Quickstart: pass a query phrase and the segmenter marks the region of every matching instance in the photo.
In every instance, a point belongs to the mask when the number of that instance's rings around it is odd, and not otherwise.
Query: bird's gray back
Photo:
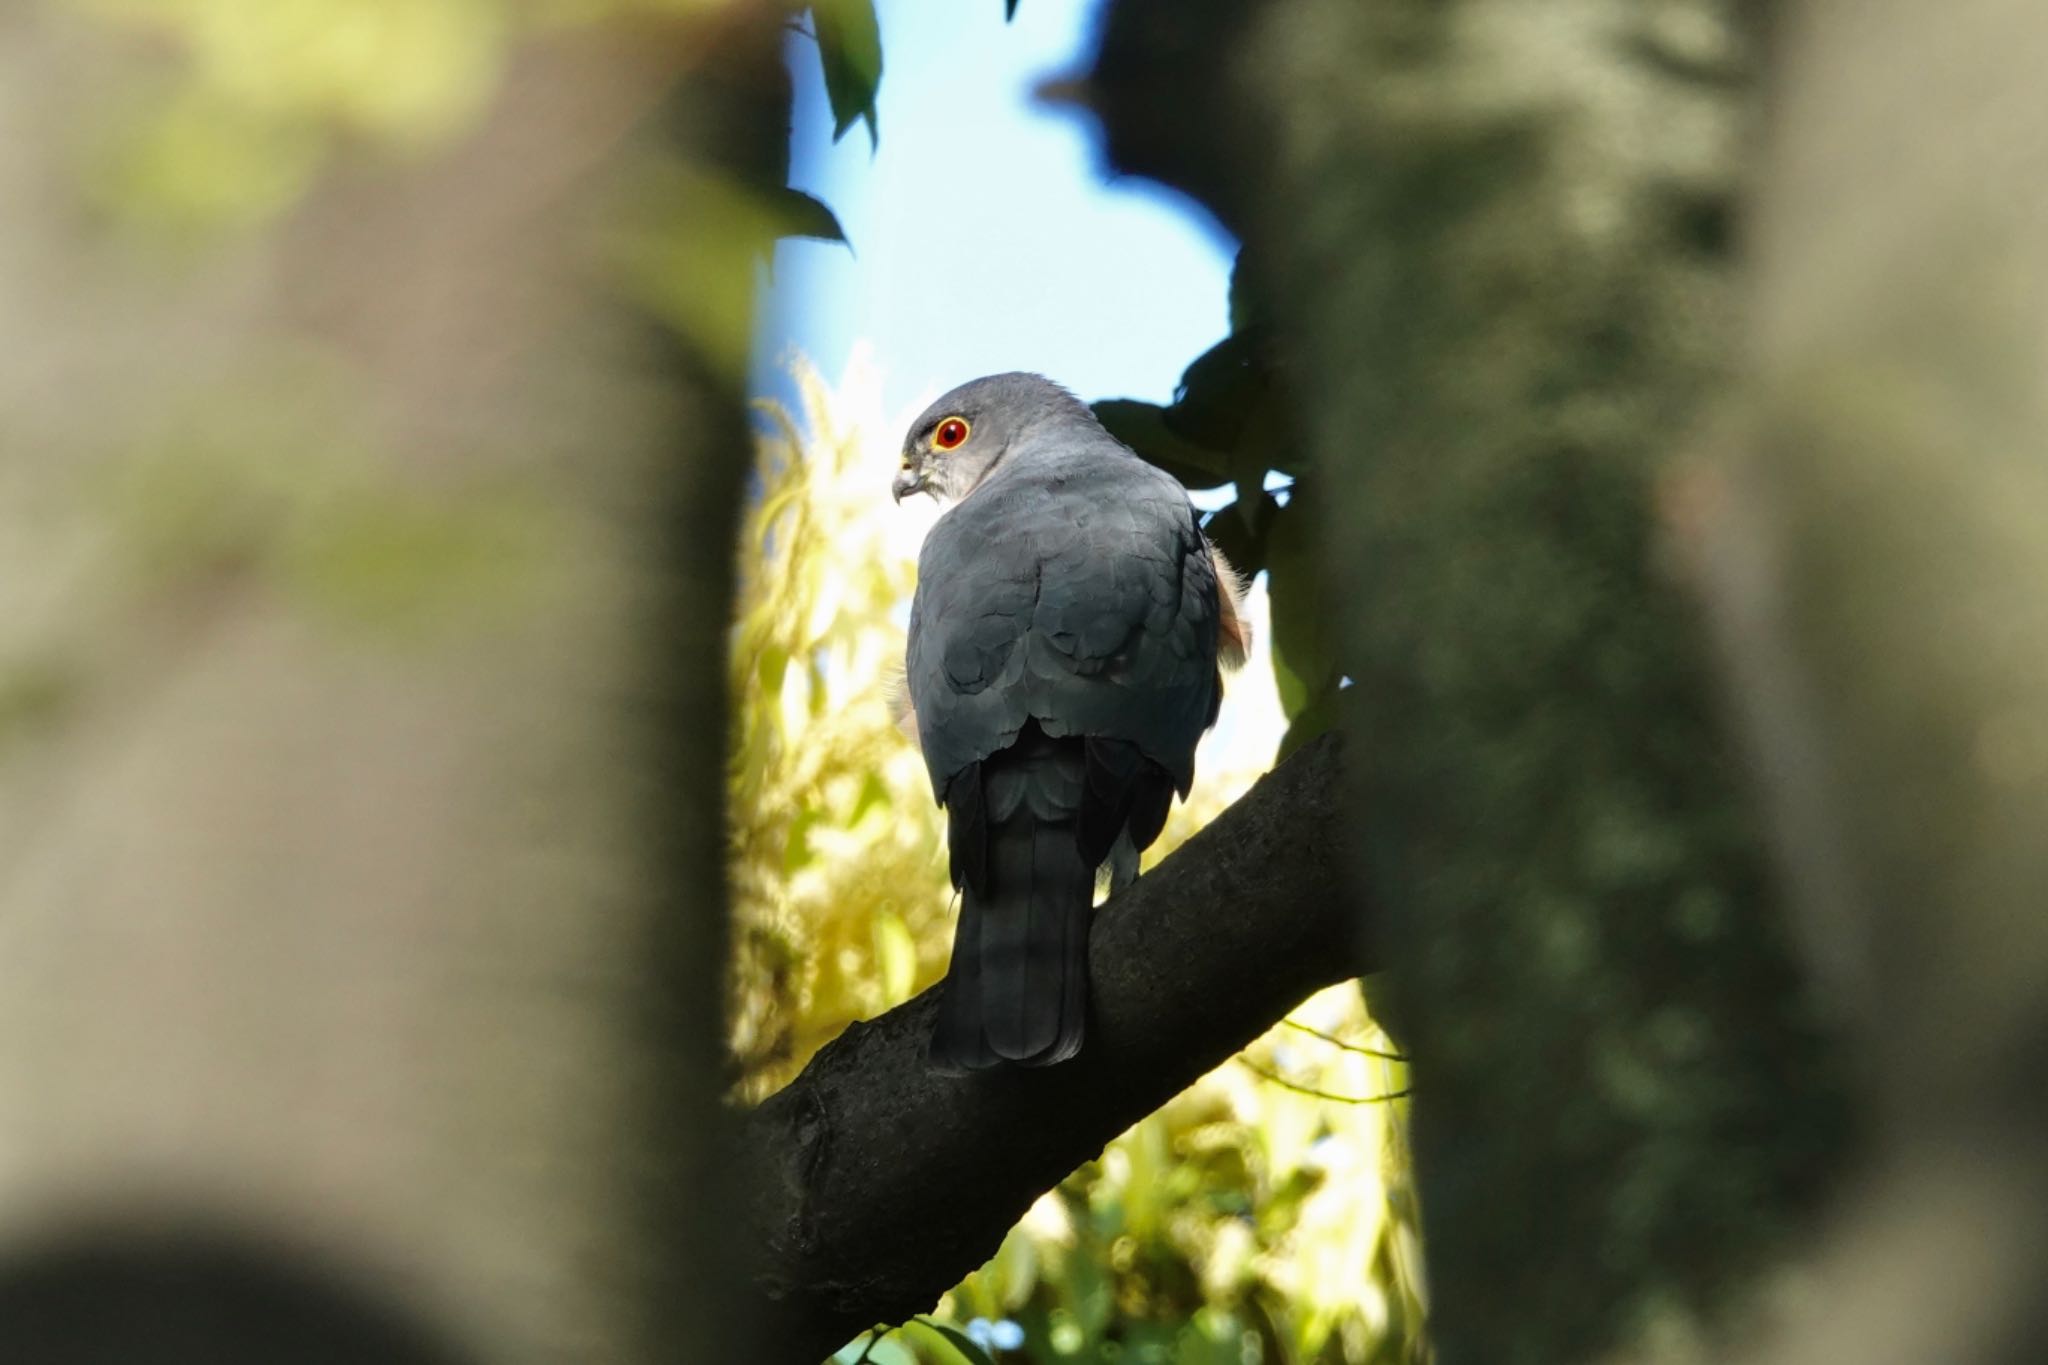
[[[974,492],[941,516],[922,548],[907,675],[934,789],[941,799],[954,774],[1010,744],[1027,720],[1035,719],[1048,734],[1109,736],[1133,742],[1187,791],[1196,741],[1215,713],[1218,583],[1184,488],[1090,423],[1075,422],[1011,451]]]

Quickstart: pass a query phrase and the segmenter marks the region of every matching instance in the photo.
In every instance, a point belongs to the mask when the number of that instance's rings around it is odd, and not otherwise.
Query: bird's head
[[[1016,372],[978,378],[956,388],[935,401],[910,426],[902,448],[900,466],[891,486],[895,501],[916,493],[927,493],[939,502],[956,501],[967,496],[1023,438],[1053,425],[1076,420],[1095,427],[1093,413],[1066,389],[1039,375]]]

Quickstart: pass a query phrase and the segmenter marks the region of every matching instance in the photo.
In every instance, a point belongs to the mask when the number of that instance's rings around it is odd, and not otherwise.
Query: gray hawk
[[[1135,878],[1139,853],[1158,837],[1174,795],[1189,793],[1197,741],[1219,714],[1222,665],[1241,660],[1246,641],[1235,575],[1207,543],[1183,486],[1112,437],[1078,398],[1042,376],[1012,372],[971,381],[938,399],[909,428],[893,490],[896,500],[921,491],[949,504],[923,543],[909,626],[905,686],[937,802],[947,811],[950,878],[963,897],[931,1055],[947,1069],[1050,1065],[1074,1056],[1082,1045],[1087,1007],[1086,946],[1098,869],[1107,864],[1112,891]]]

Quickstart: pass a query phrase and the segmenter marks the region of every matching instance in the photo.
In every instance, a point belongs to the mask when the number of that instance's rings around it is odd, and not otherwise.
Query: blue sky
[[[764,294],[755,365],[756,392],[786,393],[777,362],[793,343],[835,379],[856,340],[868,341],[883,375],[885,411],[896,411],[979,374],[1011,369],[1041,370],[1089,399],[1116,396],[1169,400],[1183,366],[1227,332],[1226,286],[1234,244],[1192,203],[1143,180],[1109,180],[1092,119],[1039,106],[1030,94],[1037,82],[1080,70],[1091,52],[1094,5],[1080,0],[1022,0],[1014,23],[1004,24],[1002,0],[880,0],[884,69],[879,96],[879,149],[871,156],[867,129],[858,123],[835,146],[815,49],[807,37],[793,37],[789,55],[796,82],[792,181],[833,207],[854,247],[795,240],[780,243]]]

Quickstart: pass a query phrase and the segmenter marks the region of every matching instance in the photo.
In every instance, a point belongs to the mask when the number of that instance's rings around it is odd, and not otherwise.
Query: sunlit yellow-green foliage
[[[733,1043],[751,1096],[775,1087],[845,1024],[895,1005],[942,972],[949,890],[943,868],[943,834],[922,761],[891,720],[889,700],[901,672],[903,629],[894,616],[913,590],[918,526],[909,511],[897,518],[886,490],[893,470],[876,412],[854,417],[808,369],[799,371],[804,410],[800,419],[769,407],[779,430],[761,439],[755,491],[740,534],[740,589],[732,667],[736,722],[733,768],[735,933]]]
[[[921,499],[898,509],[885,494],[906,414],[880,413],[872,374],[857,364],[837,393],[800,366],[801,414],[769,409],[777,428],[760,441],[758,478],[741,543],[742,590],[734,648],[733,872],[737,929],[730,1025],[748,1099],[772,1091],[845,1024],[895,1005],[942,975],[952,926],[941,827],[921,761],[891,717],[917,545],[934,514]],[[1419,1265],[1399,1103],[1359,1103],[1404,1087],[1405,1066],[1362,1049],[1389,1050],[1352,986],[1322,992],[1267,1036],[1111,1144],[1103,1155],[1039,1201],[992,1261],[949,1295],[940,1316],[1023,1345],[1007,1359],[1192,1363],[1405,1361],[1421,1358]],[[1239,796],[1269,763],[1285,724],[1263,647],[1231,685],[1220,725],[1203,746],[1193,800],[1177,808],[1153,857],[1161,856]],[[901,1333],[847,1351],[887,1365],[937,1357]],[[1256,630],[1266,618],[1262,591],[1248,605]]]

